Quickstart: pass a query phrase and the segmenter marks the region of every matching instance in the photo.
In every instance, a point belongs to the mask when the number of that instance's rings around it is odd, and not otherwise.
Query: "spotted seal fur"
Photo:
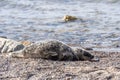
[[[44,59],[59,60],[69,60],[67,61],[76,60],[90,60],[94,58],[95,57],[88,52],[79,48],[75,48],[71,47],[60,41],[56,40],[45,40],[43,41],[39,41],[41,42],[34,43],[24,48],[23,50],[15,52],[10,53],[10,54],[12,57],[16,57],[31,58],[40,58]]]

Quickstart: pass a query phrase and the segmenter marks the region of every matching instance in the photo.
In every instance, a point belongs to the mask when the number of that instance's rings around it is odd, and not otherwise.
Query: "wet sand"
[[[104,52],[92,51],[92,53],[100,58],[100,61],[98,62],[80,61],[55,61],[40,59],[32,59],[10,58],[0,57],[0,80],[119,80],[120,78],[120,53],[118,52],[112,52],[108,53]]]

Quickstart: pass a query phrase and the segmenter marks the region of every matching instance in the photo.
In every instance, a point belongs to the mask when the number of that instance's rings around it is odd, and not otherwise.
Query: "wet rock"
[[[0,38],[0,53],[6,53],[20,50],[24,48],[24,47],[25,46],[20,43],[16,41],[9,39],[4,38]]]

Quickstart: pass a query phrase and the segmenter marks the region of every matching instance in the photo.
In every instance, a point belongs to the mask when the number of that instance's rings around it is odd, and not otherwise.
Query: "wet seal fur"
[[[66,61],[81,60],[89,60],[89,61],[93,59],[95,57],[88,52],[79,48],[75,48],[74,46],[74,48],[69,46],[65,44],[60,41],[56,40],[45,40],[43,41],[39,41],[41,42],[34,43],[24,48],[23,50],[15,52],[9,53],[10,56],[20,58],[18,57],[27,58],[40,58],[45,59],[56,60],[63,61],[64,59],[64,61],[68,60]]]

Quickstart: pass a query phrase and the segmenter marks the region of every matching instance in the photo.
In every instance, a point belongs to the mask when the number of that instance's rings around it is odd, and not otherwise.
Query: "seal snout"
[[[90,54],[90,53],[85,51],[83,55],[86,57],[90,58],[91,59],[95,58],[94,57],[94,56]]]
[[[101,60],[97,57],[92,58],[90,61],[93,62],[99,62]]]
[[[94,57],[95,56],[91,55],[90,59],[93,59]]]
[[[86,50],[83,55],[84,55],[84,59],[88,60],[92,62],[97,62],[101,60],[99,58],[94,56],[88,52]]]

